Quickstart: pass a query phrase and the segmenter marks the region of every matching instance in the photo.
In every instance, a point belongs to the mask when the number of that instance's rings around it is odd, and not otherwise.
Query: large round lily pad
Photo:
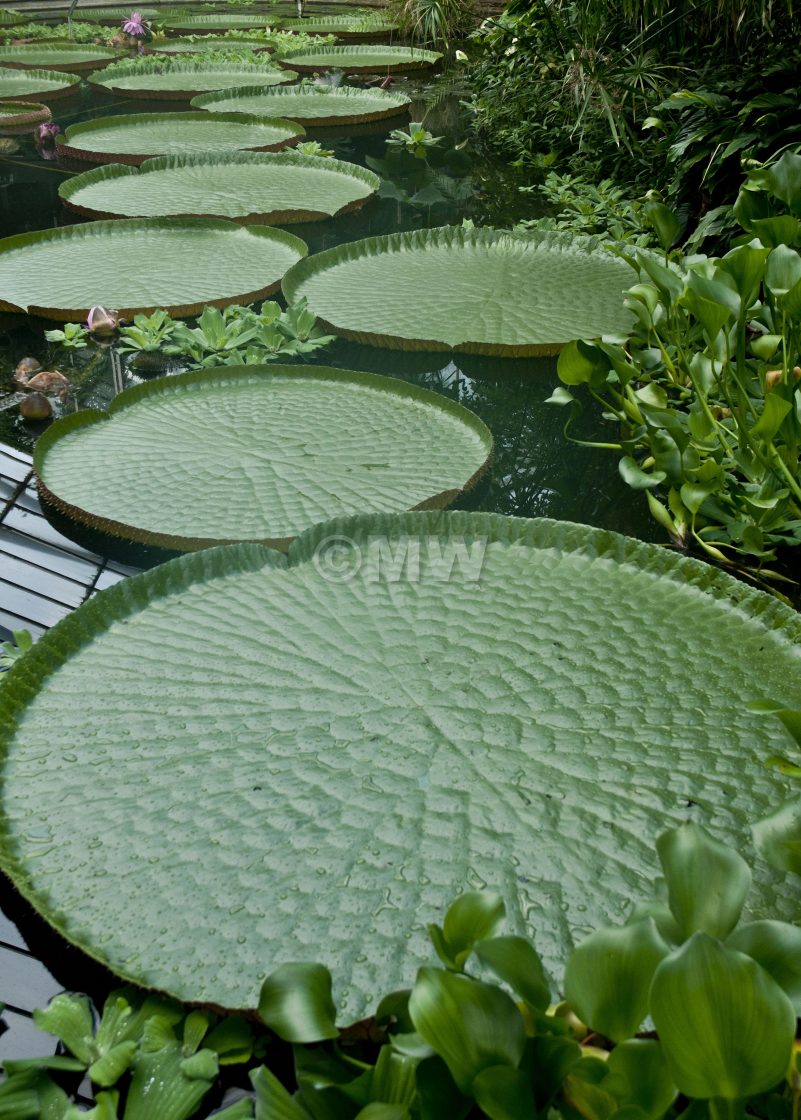
[[[286,270],[306,253],[305,243],[285,231],[263,226],[242,226],[222,220],[188,218],[106,221],[20,234],[0,240],[0,311],[27,311],[59,321],[80,321],[97,302],[130,314],[163,308],[176,315],[193,315],[209,304],[249,303],[274,291]]]
[[[221,13],[175,15],[164,20],[164,25],[167,30],[181,34],[211,34],[234,30],[249,30],[253,29],[264,30],[270,26],[275,27],[278,21],[274,17],[255,13],[239,13],[223,12]]]
[[[120,23],[129,18],[132,12],[132,7],[113,7],[85,8],[82,4],[78,13],[82,21],[110,24]],[[136,10],[144,20],[150,20],[159,17],[159,9],[148,7],[141,7],[137,6]]]
[[[7,135],[28,131],[38,125],[49,122],[52,118],[51,110],[41,103],[17,101],[0,101],[0,134]]]
[[[96,79],[91,79],[91,85],[130,97],[161,100],[187,100],[201,92],[233,88],[245,85],[261,85],[266,87],[292,81],[297,75],[287,69],[243,62],[210,62],[154,57],[144,63],[121,62],[109,67]]]
[[[568,340],[627,330],[631,315],[623,306],[623,292],[632,285],[632,272],[624,262],[589,239],[557,234],[516,234],[486,229],[465,230],[457,226],[374,237],[338,246],[315,255],[286,275],[283,288],[289,299],[307,298],[311,310],[336,332],[365,343],[403,349],[452,350],[514,356],[557,353]]]
[[[208,51],[232,50],[267,51],[272,48],[272,44],[268,41],[257,39],[234,39],[216,38],[212,36],[205,36],[199,39],[179,38],[154,42],[150,47],[154,52],[160,54],[202,54]]]
[[[249,544],[183,557],[104,591],[43,637],[0,689],[1,865],[33,905],[65,936],[124,976],[183,998],[236,1008],[254,1006],[263,976],[287,961],[322,961],[333,970],[342,1023],[373,1011],[378,994],[412,985],[417,966],[432,959],[425,930],[460,890],[488,887],[503,893],[513,933],[528,933],[557,977],[574,938],[626,915],[633,899],[651,894],[657,835],[691,816],[753,860],[750,825],[788,794],[789,782],[764,760],[785,750],[785,730],[744,710],[747,698],[768,695],[793,708],[801,706],[801,620],[791,609],[702,564],[617,535],[570,524],[443,512],[339,520],[316,527],[293,542],[286,556]],[[753,916],[796,920],[798,900],[784,878],[760,863],[748,904]]]
[[[210,112],[237,112],[274,114],[292,120],[297,120],[313,126],[344,125],[376,121],[407,112],[411,101],[406,95],[394,91],[350,86],[346,85],[326,90],[307,85],[298,85],[264,90],[260,87],[247,87],[203,94],[193,99],[192,106]]]
[[[242,152],[199,156],[168,156],[146,161],[139,170],[126,165],[105,165],[61,183],[58,192],[68,207],[88,217],[116,217],[209,216],[272,224],[320,220],[361,207],[379,189],[380,179],[360,166],[333,159],[292,153],[267,154]]]
[[[81,161],[107,163],[111,160],[136,166],[149,158],[162,155],[198,155],[250,150],[262,151],[275,150],[296,143],[305,132],[301,125],[286,120],[237,114],[210,115],[203,112],[187,112],[103,117],[69,126],[57,143],[60,152],[63,156]]]
[[[47,41],[39,43],[0,46],[0,66],[29,69],[48,69],[56,72],[79,73],[99,70],[115,60],[117,54],[113,49],[91,44],[77,44],[66,42]]]
[[[279,60],[281,64],[301,73],[332,69],[340,69],[352,74],[399,73],[416,71],[429,68],[441,60],[441,53],[414,47],[385,45],[353,45],[349,46],[326,46],[302,48],[284,52]]]
[[[52,70],[23,70],[10,67],[0,67],[0,100],[17,100],[46,99],[47,102],[70,95],[80,88],[80,77]]]
[[[79,522],[141,543],[188,551],[234,541],[256,540],[283,549],[296,534],[333,515],[441,507],[451,503],[483,471],[492,448],[491,434],[476,416],[448,399],[391,378],[318,367],[285,366],[216,368],[167,378],[125,391],[113,401],[108,414],[88,409],[56,422],[37,444],[36,469],[44,499]]]
[[[282,30],[300,32],[313,35],[326,35],[333,34],[343,39],[356,40],[387,36],[399,30],[398,24],[379,13],[353,13],[355,14],[335,15],[312,14],[298,19],[282,19],[281,24]]]

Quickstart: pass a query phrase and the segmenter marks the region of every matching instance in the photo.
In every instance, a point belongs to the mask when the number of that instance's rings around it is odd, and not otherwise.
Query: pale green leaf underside
[[[255,1006],[262,978],[286,961],[319,961],[333,970],[342,1021],[370,1012],[379,993],[412,985],[417,965],[432,960],[425,929],[463,888],[493,887],[506,899],[510,933],[532,935],[550,971],[560,977],[573,935],[623,919],[633,898],[648,896],[657,873],[654,837],[691,815],[754,862],[749,826],[785,796],[789,786],[763,759],[783,748],[785,731],[743,709],[754,683],[789,707],[801,706],[801,622],[793,611],[698,562],[585,526],[474,514],[415,514],[329,522],[292,543],[287,559],[250,545],[198,553],[123,582],[87,603],[37,643],[0,691],[3,865],[27,897],[67,936],[123,974],[191,1001]],[[754,915],[794,921],[797,906],[781,875],[760,864],[749,901]],[[366,561],[351,581],[326,581],[313,557],[332,536],[354,539]],[[413,579],[396,579],[404,535]],[[450,574],[454,543],[471,558]],[[488,540],[482,563],[474,543]]]
[[[492,447],[490,433],[471,413],[435,394],[411,388],[394,379],[314,367],[268,366],[210,370],[161,380],[117,396],[109,418],[96,412],[80,413],[52,426],[37,456],[37,475],[58,502],[76,508],[81,520],[102,519],[140,530],[135,537],[188,538],[183,547],[243,540],[282,541],[329,517],[364,512],[395,512],[413,508],[446,492],[452,501],[485,464]]]
[[[78,85],[80,81],[78,77],[54,71],[40,70],[21,70],[0,66],[0,98],[15,97],[29,97],[44,96],[58,92],[66,91]]]
[[[513,234],[496,231],[446,228],[377,237],[336,247],[311,257],[285,277],[284,289],[289,299],[308,298],[309,308],[339,333],[365,342],[402,348],[454,348],[500,354],[554,352],[571,339],[625,331],[631,325],[630,313],[623,308],[623,293],[632,281],[632,269],[610,252],[585,239],[549,234]]]
[[[148,113],[100,118],[67,127],[64,138],[67,145],[77,151],[115,155],[198,155],[278,145],[304,133],[302,128],[287,121],[268,117],[226,115],[218,117],[201,112],[187,113]]]
[[[117,55],[114,50],[95,45],[61,44],[40,43],[36,44],[10,45],[0,46],[0,64],[13,63],[33,68],[46,68],[50,66],[100,63],[114,59]]]
[[[164,27],[170,30],[193,32],[200,32],[220,29],[221,30],[264,29],[271,26],[276,26],[278,21],[272,16],[261,15],[254,13],[218,13],[212,14],[183,15],[164,20]]]
[[[332,216],[369,198],[380,186],[379,178],[359,166],[337,160],[293,153],[268,154],[243,152],[212,156],[167,156],[145,162],[140,169],[122,165],[103,166],[62,183],[59,194],[72,205],[99,216],[150,217],[177,215],[209,215],[235,219],[258,215],[266,220],[274,214],[290,221],[295,213],[301,218],[313,214]]]
[[[270,43],[257,39],[234,39],[216,38],[212,36],[205,36],[201,39],[193,40],[180,38],[156,42],[152,45],[152,49],[159,54],[201,54],[207,51],[232,50],[230,49],[263,51],[270,48]]]
[[[400,68],[424,68],[432,65],[443,57],[439,52],[404,46],[378,45],[329,46],[311,47],[283,52],[281,60],[298,69],[317,69],[336,68],[347,70],[391,71]]]
[[[213,113],[228,112],[240,112],[281,116],[285,118],[312,122],[322,120],[338,123],[361,122],[406,111],[411,101],[405,94],[377,89],[365,89],[345,85],[334,89],[322,90],[307,86],[290,86],[265,90],[255,87],[248,87],[199,95],[191,102],[194,107]]]
[[[257,64],[192,61],[165,58],[154,62],[151,66],[139,66],[121,63],[108,67],[91,80],[93,85],[132,94],[189,92],[198,93],[206,91],[234,88],[238,86],[257,84],[268,86],[292,81],[295,76],[291,70]]]
[[[275,283],[306,252],[304,243],[288,233],[264,226],[245,227],[223,220],[185,218],[95,222],[18,235],[0,240],[0,301],[21,308],[33,307],[73,313],[87,311],[101,295],[106,306],[122,309],[181,308],[212,302],[236,302],[238,297],[265,289]]]

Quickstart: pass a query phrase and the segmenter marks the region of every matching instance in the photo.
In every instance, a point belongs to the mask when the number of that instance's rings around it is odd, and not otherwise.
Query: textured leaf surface
[[[623,291],[630,286],[632,273],[625,263],[587,239],[551,234],[513,234],[497,231],[444,228],[381,236],[335,247],[315,255],[285,278],[284,291],[291,300],[307,297],[310,309],[340,334],[371,344],[414,349],[456,349],[495,354],[555,353],[568,340],[627,330],[631,315],[623,307]]]
[[[82,4],[80,11],[80,19],[84,21],[93,22],[116,23],[128,18],[131,13],[130,5],[126,7],[101,7],[97,8],[89,7],[84,8]],[[159,16],[158,8],[137,7],[137,10],[145,21]]]
[[[197,14],[184,14],[163,20],[164,25],[168,30],[196,34],[217,31],[257,29],[262,30],[270,26],[276,26],[278,21],[271,14],[269,17],[255,13],[232,13]]]
[[[181,113],[147,113],[99,118],[69,126],[59,147],[68,155],[86,160],[107,162],[112,158],[138,164],[150,156],[167,155],[200,155],[249,149],[277,148],[295,142],[304,132],[302,126],[280,119],[232,114],[211,115],[201,112]]]
[[[179,38],[154,42],[151,46],[152,50],[159,54],[201,54],[208,51],[230,50],[234,48],[238,50],[244,50],[263,51],[271,49],[271,44],[261,39],[234,39],[219,38],[212,36],[204,36],[199,39]]]
[[[80,78],[56,71],[35,69],[29,70],[21,70],[8,67],[0,67],[0,98],[6,99],[45,98],[49,100],[72,93],[80,84]]]
[[[273,115],[288,119],[312,122],[317,125],[359,123],[375,120],[406,112],[411,101],[406,95],[393,91],[344,85],[335,89],[323,90],[308,86],[292,86],[269,89],[253,86],[199,95],[191,102],[194,107],[213,113],[238,112]]]
[[[114,60],[118,56],[113,49],[91,44],[82,44],[45,42],[41,43],[0,46],[0,66],[18,66],[26,68],[73,69],[77,71],[96,69]]]
[[[0,307],[29,309],[62,321],[83,317],[101,296],[105,305],[130,312],[160,308],[171,309],[177,314],[192,314],[205,304],[243,302],[245,296],[265,293],[275,288],[286,270],[306,253],[306,245],[293,235],[264,226],[243,227],[221,219],[136,219],[90,223],[16,235],[0,240]]]
[[[132,97],[157,98],[188,98],[205,91],[220,90],[255,84],[270,86],[292,81],[297,75],[291,70],[243,62],[220,62],[165,58],[155,60],[149,65],[121,62],[107,68],[96,78],[91,79],[91,84],[115,92],[124,93]]]
[[[488,430],[472,413],[442,397],[389,378],[316,367],[266,366],[210,370],[161,379],[118,395],[108,415],[87,409],[52,426],[37,451],[37,472],[52,498],[84,522],[116,522],[125,536],[178,548],[243,540],[282,541],[336,514],[401,511],[436,500],[439,506],[453,500],[484,466],[493,446]]]
[[[242,152],[208,156],[167,156],[145,162],[139,170],[125,165],[103,166],[66,181],[60,188],[60,196],[72,207],[91,217],[152,217],[176,215],[204,215],[285,223],[331,216],[364,203],[379,188],[380,180],[371,172],[348,162],[294,153],[267,154]]]
[[[342,37],[381,34],[390,34],[398,30],[398,25],[388,18],[378,13],[359,14],[329,15],[316,14],[297,19],[282,19],[281,24],[282,30],[324,35],[334,34]]]
[[[580,526],[466,513],[420,513],[329,522],[295,540],[286,558],[251,544],[200,552],[128,580],[97,596],[44,636],[13,669],[0,694],[2,865],[36,907],[69,937],[122,973],[190,1000],[255,1006],[263,976],[291,960],[319,961],[332,969],[341,1021],[368,1012],[379,992],[412,986],[416,966],[433,960],[424,924],[439,920],[459,889],[493,887],[506,899],[510,933],[534,936],[542,959],[560,977],[572,936],[624,918],[633,898],[649,893],[658,869],[653,839],[691,814],[753,861],[749,824],[788,790],[787,780],[763,764],[785,741],[781,726],[758,725],[742,705],[756,678],[787,707],[801,707],[801,621],[793,610],[703,564],[632,540]],[[798,907],[784,877],[761,864],[748,902],[754,915],[794,919]],[[319,547],[333,536],[353,538],[368,559],[351,580],[326,580]],[[393,579],[369,541],[384,540],[397,554],[419,542],[419,580]],[[487,540],[465,570],[449,549]]]
[[[406,70],[412,71],[427,68],[438,62],[442,57],[441,53],[414,47],[386,45],[353,45],[349,46],[325,46],[304,48],[285,52],[281,55],[280,63],[301,71],[308,71],[335,68],[354,73],[400,72]]]

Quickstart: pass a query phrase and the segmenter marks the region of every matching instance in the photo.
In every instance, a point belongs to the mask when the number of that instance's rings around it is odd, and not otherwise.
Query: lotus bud
[[[37,392],[33,392],[24,397],[19,406],[20,413],[24,419],[34,421],[48,419],[52,414],[52,407],[49,400],[41,393]]]
[[[99,305],[91,307],[86,323],[87,328],[93,336],[99,339],[110,338],[117,333],[120,323],[119,311],[107,309]]]
[[[39,361],[32,357],[25,357],[19,361],[15,369],[14,375],[15,381],[24,384],[29,380],[30,376],[41,370],[41,365]]]

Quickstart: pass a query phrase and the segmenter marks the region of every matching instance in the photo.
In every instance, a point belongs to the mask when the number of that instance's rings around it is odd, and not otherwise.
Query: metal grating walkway
[[[36,638],[99,590],[109,586],[138,570],[110,561],[75,544],[52,527],[41,512],[32,475],[31,456],[0,443],[0,641],[7,640],[12,629],[27,629]],[[89,991],[102,997],[108,985],[101,971],[44,925],[4,879],[0,879],[0,1000],[6,1005],[1,1017],[8,1029],[0,1035],[0,1060],[52,1053],[55,1044],[32,1023],[31,1011],[45,1006],[52,996],[65,988]]]

